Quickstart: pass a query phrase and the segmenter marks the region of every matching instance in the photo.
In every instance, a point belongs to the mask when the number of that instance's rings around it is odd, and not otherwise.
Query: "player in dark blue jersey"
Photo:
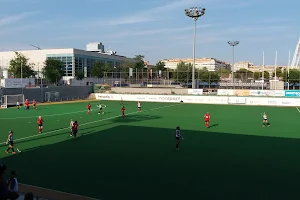
[[[177,142],[176,145],[176,150],[179,150],[179,144],[181,139],[183,139],[182,135],[181,134],[180,127],[178,127],[180,126],[176,127],[176,132],[175,137]]]
[[[9,132],[6,144],[8,145],[8,149],[4,152],[9,153],[9,150],[12,149],[12,154],[16,154],[15,150],[14,149],[13,133],[12,131],[11,131],[9,131]]]

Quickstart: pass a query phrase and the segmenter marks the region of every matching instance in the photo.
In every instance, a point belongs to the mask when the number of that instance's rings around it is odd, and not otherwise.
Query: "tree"
[[[135,60],[136,61],[134,67],[134,68],[141,69],[145,67],[144,58],[144,56],[142,55],[135,55],[134,61]]]
[[[262,77],[262,72],[254,72],[254,74],[253,75],[255,80],[260,80]],[[268,71],[264,71],[264,79],[269,79],[270,75]]]
[[[123,60],[120,64],[120,66],[119,66],[115,69],[116,71],[129,72],[129,68],[133,68],[134,70],[135,66],[135,62],[133,62],[129,60],[125,59],[127,60]]]
[[[76,71],[75,76],[76,74],[76,79],[79,80],[83,80],[84,78],[84,72],[80,71]]]
[[[283,77],[282,67],[278,67],[280,68],[276,68],[276,76],[279,77]],[[272,76],[273,77],[275,77],[275,73],[273,71]]]
[[[156,71],[161,71],[159,70],[163,71],[167,68],[165,68],[165,63],[162,61],[158,61],[155,66],[156,67],[154,67]]]
[[[62,61],[50,58],[47,58],[45,62],[44,63],[44,67],[42,72],[45,77],[52,83],[57,83],[57,81],[61,79],[61,78],[64,74],[63,66],[64,66],[63,62]]]
[[[300,71],[297,69],[290,69],[289,72],[289,77],[286,70],[285,70],[283,74],[283,78],[285,82],[288,82],[292,84],[299,83],[300,81]]]
[[[218,83],[220,81],[220,77],[218,73],[214,71],[208,71],[208,69],[204,67],[203,69],[198,70],[200,82],[214,83]]]
[[[235,78],[240,80],[244,82],[247,82],[249,78],[253,78],[253,72],[243,68],[242,68],[238,70],[234,73],[234,76]]]
[[[192,65],[191,63],[187,63],[181,62],[177,64],[177,69],[176,67],[175,73],[174,71],[172,77],[174,77],[174,79],[180,82],[187,82],[191,81],[192,77]]]
[[[34,64],[30,63],[29,64],[29,59],[22,54],[18,52],[15,52],[15,56],[11,61],[10,59],[9,68],[9,72],[16,78],[25,78],[34,77],[36,74],[33,69]],[[21,72],[22,70],[22,74]]]
[[[228,69],[224,68],[218,68],[216,72],[217,72],[218,75],[222,78],[229,78],[229,76],[231,73],[232,72]]]
[[[105,77],[103,76],[109,72],[113,72],[113,68],[109,64],[102,62],[99,61],[98,63],[97,61],[91,69],[91,75],[94,77],[100,78]]]

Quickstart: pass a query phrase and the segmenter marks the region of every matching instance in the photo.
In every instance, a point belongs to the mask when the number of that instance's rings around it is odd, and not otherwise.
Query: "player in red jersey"
[[[121,110],[122,116],[124,119],[126,117],[125,112],[125,107],[123,106]]]
[[[27,98],[25,101],[25,105],[26,109],[29,109],[29,102]]]
[[[88,114],[92,113],[91,112],[91,104],[89,102],[87,106]]]
[[[77,121],[74,121],[72,128],[72,134],[74,138],[75,140],[77,136],[78,128],[79,126]]]
[[[34,99],[33,101],[33,109],[37,109],[36,105],[36,101]]]
[[[39,116],[37,120],[38,126],[38,133],[42,133],[43,127],[43,120],[41,116]]]
[[[209,128],[210,116],[209,112],[207,112],[204,116],[204,117],[206,128]]]

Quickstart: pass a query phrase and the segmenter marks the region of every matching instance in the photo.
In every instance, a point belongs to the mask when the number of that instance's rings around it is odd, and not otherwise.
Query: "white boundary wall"
[[[96,100],[107,100],[118,101],[122,100],[126,101],[157,102],[174,103],[178,103],[182,101],[185,103],[206,104],[219,104],[224,105],[228,104],[243,105],[278,106],[291,106],[295,107],[300,106],[300,98],[285,98],[263,97],[244,97],[212,96],[199,96],[177,95],[149,95],[127,94],[111,94],[95,93]]]

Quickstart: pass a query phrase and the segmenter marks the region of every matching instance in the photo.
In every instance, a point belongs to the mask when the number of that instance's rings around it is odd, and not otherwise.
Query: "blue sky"
[[[0,0],[0,51],[33,49],[28,44],[39,45],[42,49],[53,48],[75,48],[84,49],[87,42],[102,42],[107,50],[116,50],[118,54],[132,57],[137,54],[145,55],[145,59],[154,64],[160,59],[169,58],[183,58],[192,57],[193,20],[185,16],[184,9],[193,6],[206,7],[206,14],[197,21],[197,38],[196,53],[197,57],[212,57],[231,62],[232,58],[231,50],[227,43],[230,40],[237,40],[241,42],[236,48],[236,61],[250,61],[258,65],[262,65],[262,51],[265,50],[265,63],[271,65],[275,64],[275,51],[278,50],[278,65],[284,65],[288,63],[288,50],[293,54],[300,35],[300,28],[299,24],[300,14],[300,0],[247,0],[146,0],[142,1],[134,0],[63,0],[59,1],[39,0]]]

